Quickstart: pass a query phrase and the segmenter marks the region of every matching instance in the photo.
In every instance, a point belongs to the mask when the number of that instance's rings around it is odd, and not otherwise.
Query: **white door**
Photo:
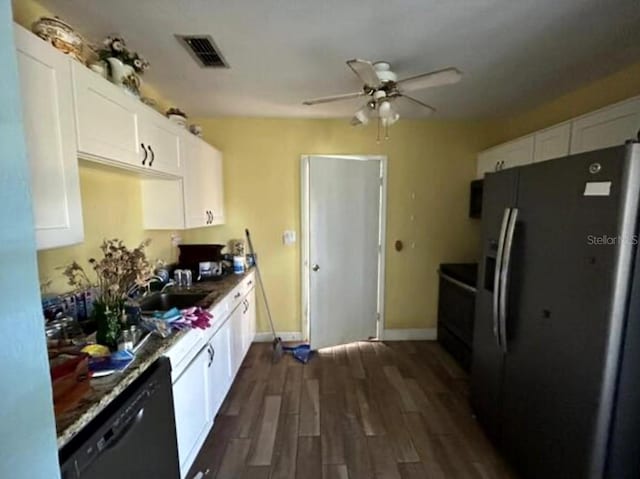
[[[640,98],[635,98],[611,106],[586,115],[573,121],[571,137],[571,153],[575,154],[624,144],[626,140],[637,138],[640,128]]]
[[[33,213],[38,249],[43,249],[64,246],[82,242],[84,236],[77,154],[71,78],[71,59],[23,28],[16,25],[15,36],[22,97],[23,118],[29,161],[31,190],[33,198]]]
[[[337,345],[370,338],[377,337],[379,306],[379,276],[381,263],[383,186],[384,160],[379,157],[326,157],[314,156],[308,158],[308,266],[305,270],[308,275],[308,311],[310,343],[313,349]]]

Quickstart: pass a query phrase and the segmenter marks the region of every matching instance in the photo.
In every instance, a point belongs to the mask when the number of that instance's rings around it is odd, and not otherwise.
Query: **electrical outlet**
[[[172,246],[176,247],[181,244],[182,244],[182,240],[181,236],[177,233],[172,233],[171,238],[171,242]]]
[[[296,240],[296,232],[292,230],[285,230],[283,234],[283,244],[288,246],[291,245],[295,244]]]

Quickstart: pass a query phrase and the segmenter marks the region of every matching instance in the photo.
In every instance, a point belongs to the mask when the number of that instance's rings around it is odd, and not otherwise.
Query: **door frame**
[[[302,155],[300,165],[301,189],[301,262],[300,266],[301,276],[302,339],[310,341],[310,315],[309,300],[310,296],[309,243],[309,201],[310,181],[309,174],[310,158],[315,157],[361,161],[380,161],[380,171],[381,189],[379,209],[379,241],[377,290],[378,294],[377,301],[378,316],[376,329],[377,339],[382,341],[385,321],[384,309],[385,289],[386,237],[387,209],[387,155],[342,155],[308,154]]]

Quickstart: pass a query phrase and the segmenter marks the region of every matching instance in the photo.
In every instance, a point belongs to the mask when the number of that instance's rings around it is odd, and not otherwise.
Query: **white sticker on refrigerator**
[[[584,196],[609,196],[611,191],[611,181],[605,182],[587,182],[585,185]]]

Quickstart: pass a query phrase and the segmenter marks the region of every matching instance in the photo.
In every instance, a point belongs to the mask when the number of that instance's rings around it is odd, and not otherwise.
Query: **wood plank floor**
[[[272,364],[270,344],[253,344],[213,427],[187,479],[202,471],[208,479],[341,479],[486,478],[507,479],[514,478],[472,417],[468,404],[468,377],[436,342],[420,341],[416,342],[361,342],[320,351],[304,366],[287,355],[277,364]]]

